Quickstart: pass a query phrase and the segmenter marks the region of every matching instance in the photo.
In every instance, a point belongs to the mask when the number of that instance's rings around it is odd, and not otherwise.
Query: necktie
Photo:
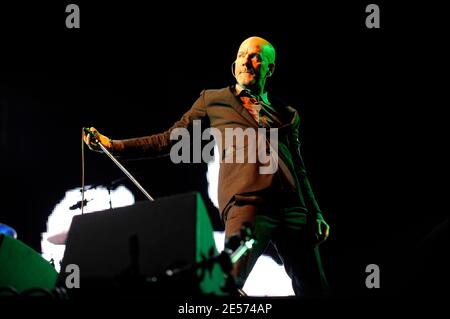
[[[255,120],[258,124],[259,122],[259,113],[261,110],[261,105],[256,98],[250,96],[246,96],[244,95],[240,97],[243,105],[252,116]]]

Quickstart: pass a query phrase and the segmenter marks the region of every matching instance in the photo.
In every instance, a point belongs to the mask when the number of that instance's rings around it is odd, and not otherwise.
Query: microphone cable
[[[84,213],[84,197],[85,185],[84,187],[85,179],[85,170],[84,151],[84,128],[82,128],[81,135],[81,179],[82,179],[81,183],[82,187],[81,191],[82,195],[81,204],[81,215],[85,214]]]

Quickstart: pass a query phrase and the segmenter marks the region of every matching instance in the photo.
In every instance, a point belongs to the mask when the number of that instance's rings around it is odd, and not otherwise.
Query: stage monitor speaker
[[[22,293],[28,290],[43,289],[49,292],[55,287],[58,274],[54,267],[37,252],[19,240],[9,236],[4,235],[0,235],[0,285],[1,295],[7,294],[6,288],[12,289],[19,293]]]
[[[167,270],[187,267],[203,260],[207,257],[218,254],[213,237],[213,229],[205,205],[199,193],[186,193],[159,199],[153,202],[139,202],[131,206],[75,216],[72,221],[68,236],[60,274],[58,281],[58,286],[64,286],[69,274],[65,272],[66,267],[71,264],[78,265],[80,276],[80,289],[76,289],[82,292],[84,283],[89,283],[89,288],[93,288],[91,283],[107,283],[114,281],[128,273],[137,272],[146,278],[157,278]],[[204,276],[200,276],[201,271],[194,271],[195,278],[188,278],[191,283],[197,281],[196,288],[201,294],[223,295],[224,274],[219,264],[215,264]],[[172,288],[182,292],[188,282],[179,282]]]

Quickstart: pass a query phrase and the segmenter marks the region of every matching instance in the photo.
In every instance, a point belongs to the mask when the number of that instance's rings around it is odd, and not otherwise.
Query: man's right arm
[[[161,156],[169,154],[171,147],[175,141],[170,139],[171,132],[177,128],[182,128],[189,129],[191,126],[194,120],[200,120],[206,116],[205,91],[202,91],[198,99],[194,103],[189,111],[188,111],[171,127],[166,131],[162,133],[146,136],[128,139],[111,139],[99,133],[101,143],[108,148],[115,155],[128,158],[151,157]],[[95,150],[95,148],[91,143],[91,148]]]

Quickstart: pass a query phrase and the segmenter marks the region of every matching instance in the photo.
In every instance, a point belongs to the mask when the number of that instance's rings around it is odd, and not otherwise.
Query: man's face
[[[256,38],[251,38],[244,41],[241,45],[238,51],[236,60],[235,71],[237,82],[244,87],[249,87],[258,86],[262,89],[264,85],[266,77],[270,74],[270,69],[273,68],[273,56],[270,48],[262,39]]]

